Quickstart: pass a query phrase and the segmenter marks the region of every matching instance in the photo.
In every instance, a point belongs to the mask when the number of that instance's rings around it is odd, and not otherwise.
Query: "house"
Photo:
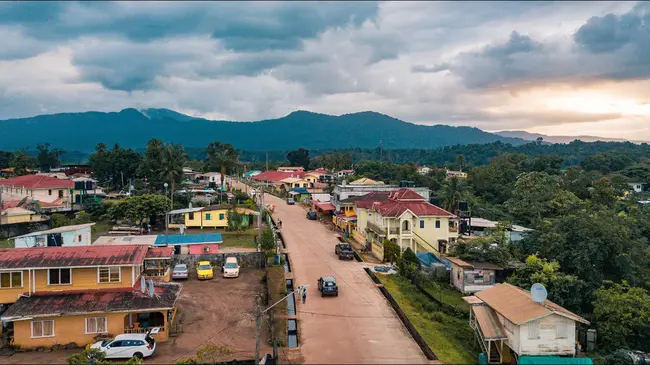
[[[182,285],[160,282],[152,283],[154,294],[142,288],[141,278],[146,264],[149,248],[141,245],[117,246],[45,247],[18,249],[0,249],[0,303],[3,307],[0,317],[14,345],[23,348],[49,347],[73,343],[82,346],[95,342],[97,336],[102,334],[143,333],[150,328],[157,327],[161,330],[154,335],[158,341],[167,341],[170,325],[175,320],[176,304]]]
[[[277,171],[282,172],[304,172],[306,168],[302,167],[297,167],[293,166],[295,167],[278,167]]]
[[[462,171],[460,171],[446,170],[446,178],[456,177],[462,179],[466,179],[467,177],[467,173]]]
[[[337,172],[336,176],[340,179],[344,178],[350,175],[354,175],[355,171],[350,169],[344,169],[346,170],[341,170]]]
[[[293,188],[289,189],[288,195],[294,198],[296,202],[297,201],[301,201],[309,198],[311,195],[307,188],[303,187],[295,187],[297,188]]]
[[[518,360],[528,356],[574,356],[576,352],[576,327],[580,324],[590,325],[589,321],[548,300],[541,302],[536,302],[528,291],[506,283],[501,283],[479,292],[472,296],[463,298],[471,305],[469,322],[475,333],[484,353],[488,355],[488,363],[507,363],[509,357],[513,356]],[[566,357],[555,361],[544,362],[551,364],[564,364],[575,363]]]
[[[60,210],[70,210],[72,202],[72,195],[74,188],[74,184],[71,180],[65,179],[59,179],[51,177],[39,175],[27,175],[0,180],[0,189],[3,195],[7,194],[15,199],[21,200],[24,198],[50,203],[56,203]]]
[[[359,179],[358,179],[351,182],[350,185],[382,185],[385,183],[382,181],[378,181],[368,178],[364,177]]]
[[[35,213],[42,212],[55,211],[63,207],[56,202],[51,203],[35,200],[28,197],[17,200],[18,199],[5,200],[2,202],[0,212],[12,208],[21,208],[32,211],[37,212]],[[50,219],[46,216],[41,216],[42,221]],[[33,221],[37,221],[39,220],[31,220]],[[3,194],[3,199],[5,196]],[[37,217],[32,217],[34,219]]]
[[[408,188],[403,188],[390,192],[388,199],[381,201],[373,201],[372,206],[369,210],[365,229],[366,235],[366,244],[371,245],[373,254],[383,259],[383,242],[387,239],[399,245],[402,250],[409,248],[415,252],[431,252],[437,255],[446,252],[447,245],[457,239],[458,235],[455,215],[426,201],[425,198]]]
[[[468,294],[478,292],[493,287],[496,283],[497,271],[504,269],[500,267],[489,263],[466,261],[456,257],[445,256],[444,259],[448,261],[451,267],[450,280],[450,284],[457,288],[462,294]]]
[[[191,168],[187,167],[183,167],[183,170],[184,180],[192,181],[196,180],[197,176],[202,174],[198,171],[195,171]]]
[[[16,176],[15,172],[15,168],[11,167],[6,168],[0,169],[0,177],[10,178]],[[38,170],[30,169],[28,168],[24,171],[28,174],[34,174],[38,173]]]
[[[497,228],[499,222],[489,220],[477,217],[473,217],[465,221],[461,222],[461,233],[471,236],[482,236],[489,235],[491,231]],[[509,226],[507,236],[510,241],[514,243],[521,241],[523,239],[525,232],[533,231],[531,229],[513,224]]]
[[[91,245],[91,227],[96,223],[89,223],[87,224],[73,225],[60,227],[48,230],[35,232],[11,238],[14,242],[14,248],[20,248],[49,247],[66,246],[87,246]]]
[[[154,243],[156,247],[161,246],[167,247],[172,246],[175,254],[216,254],[218,251],[218,245],[223,243],[221,233],[203,233],[199,234],[182,234],[158,235]]]
[[[212,206],[192,208],[181,209],[168,212],[169,219],[168,228],[180,228],[181,224],[184,224],[185,228],[224,228],[228,227],[228,214],[232,209],[233,205],[212,205]],[[258,212],[245,208],[237,208],[236,212],[243,215],[243,219],[242,226],[248,227],[252,221],[249,216],[259,214]]]
[[[633,191],[637,193],[641,193],[649,190],[649,184],[641,182],[630,182],[628,184]]]
[[[172,257],[174,253],[174,246],[168,247],[149,247],[146,254],[144,264],[144,274],[147,279],[151,279],[159,281],[169,282],[171,278],[171,270],[172,272],[171,263]]]
[[[34,211],[20,207],[11,207],[13,208],[0,209],[0,224],[4,225],[9,224],[13,224],[35,222],[43,222],[49,220],[49,218],[38,213]]]
[[[365,244],[368,242],[366,231],[369,211],[375,201],[380,201],[387,200],[391,192],[372,192],[365,195],[347,198],[353,200],[353,207],[357,220],[357,225],[355,230],[352,237],[360,243]]]
[[[220,185],[221,183],[221,174],[218,172],[207,172],[205,173],[200,173],[195,175],[195,178],[199,183],[204,184],[211,184]]]
[[[427,175],[434,170],[426,166],[421,166],[417,168],[417,172],[421,175]]]
[[[333,188],[331,202],[336,207],[336,211],[341,210],[341,206],[340,201],[354,196],[361,196],[373,192],[390,192],[400,188],[399,185],[385,184],[368,184],[364,183],[360,184],[349,184],[344,181],[340,184],[338,184]],[[423,198],[428,200],[430,195],[429,189],[425,187],[409,187],[409,189],[422,196]]]

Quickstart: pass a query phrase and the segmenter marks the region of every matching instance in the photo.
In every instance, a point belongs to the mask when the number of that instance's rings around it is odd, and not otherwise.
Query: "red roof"
[[[26,175],[7,179],[0,180],[0,185],[9,186],[22,187],[32,189],[68,188],[74,188],[74,182],[70,180],[60,179],[55,178],[43,175]]]
[[[410,189],[403,188],[391,192],[387,200],[373,202],[373,208],[380,214],[385,217],[399,217],[407,210],[418,216],[440,216],[455,217],[453,214],[428,202],[426,202],[424,198]]]
[[[362,196],[356,197],[355,203],[356,207],[366,209],[370,209],[374,202],[383,201],[389,199],[389,192],[371,192]]]
[[[317,173],[322,174],[327,174],[330,172],[326,169],[322,168],[320,168],[310,171],[309,172]]]
[[[147,252],[145,258],[150,259],[154,259],[171,258],[175,249],[172,247],[150,247]]]
[[[63,205],[62,201],[63,200],[59,198],[53,202],[37,201],[40,207],[56,207],[61,206]],[[17,207],[21,200],[12,200],[10,201],[6,201],[2,202],[2,209],[7,209]],[[23,207],[33,201],[31,198],[27,198],[22,206]]]
[[[95,266],[118,265],[133,265],[142,264],[148,250],[148,246],[144,245],[135,245],[101,246],[57,247],[15,248],[0,249],[0,269],[52,268],[65,267]]]
[[[284,179],[291,177],[300,178],[304,177],[305,173],[304,171],[287,172],[277,171],[265,171],[261,173],[252,177],[252,179],[262,181],[270,181],[277,182]]]
[[[333,211],[335,210],[335,206],[333,204],[329,203],[315,203],[315,206],[322,210],[323,211]]]
[[[29,297],[22,297],[2,314],[2,321],[8,321],[19,320],[28,317],[46,317],[92,313],[135,311],[154,309],[173,309],[181,291],[182,285],[175,283],[154,282],[154,291],[156,296],[152,297],[140,290],[140,280],[137,280],[134,288],[125,288],[94,290],[82,290],[32,293]]]

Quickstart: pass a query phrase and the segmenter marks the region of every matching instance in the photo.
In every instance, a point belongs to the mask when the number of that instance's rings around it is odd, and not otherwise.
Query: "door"
[[[106,350],[106,358],[119,358],[120,354],[123,350],[122,345],[123,341],[119,340],[118,341],[114,341],[110,343]]]

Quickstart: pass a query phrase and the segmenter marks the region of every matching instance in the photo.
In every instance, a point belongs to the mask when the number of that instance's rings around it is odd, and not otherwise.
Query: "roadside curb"
[[[428,360],[439,360],[423,338],[408,318],[397,302],[383,285],[377,285],[377,287],[387,300],[395,311],[397,315]],[[375,284],[381,284],[381,281],[377,277],[367,266],[364,270]]]

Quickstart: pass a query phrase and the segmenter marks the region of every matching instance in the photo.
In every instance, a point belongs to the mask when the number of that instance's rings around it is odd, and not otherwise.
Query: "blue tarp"
[[[218,243],[223,243],[221,233],[203,233],[201,234],[189,234],[185,235],[177,234],[168,235],[166,240],[166,235],[158,235],[155,242],[156,246],[165,245],[165,241],[166,242],[171,245],[188,245],[195,244]]]
[[[450,266],[449,262],[446,260],[441,260],[432,253],[430,252],[422,252],[416,254],[422,265],[428,267],[435,263],[443,264],[448,267]]]
[[[299,188],[290,188],[290,191],[296,192],[300,194],[309,194],[308,190],[306,188],[302,187],[297,187]]]
[[[587,365],[592,365],[593,363],[592,359],[587,357],[570,357],[548,356],[521,356],[519,359],[518,364],[543,365],[562,365],[566,364]]]

